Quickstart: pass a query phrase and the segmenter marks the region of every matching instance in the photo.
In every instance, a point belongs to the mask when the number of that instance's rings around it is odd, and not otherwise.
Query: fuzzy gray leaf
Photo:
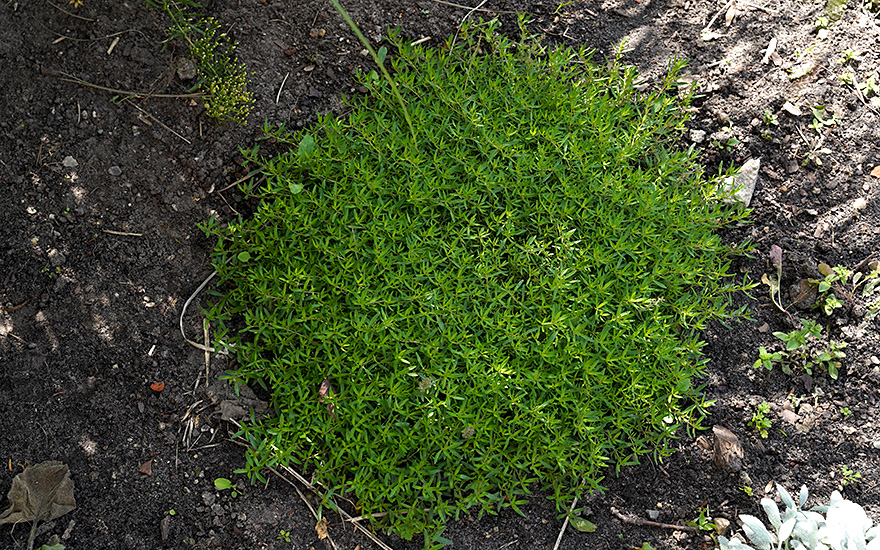
[[[771,550],[773,543],[773,539],[770,533],[759,519],[750,515],[743,514],[738,517],[743,523],[743,530],[750,541],[756,545],[762,550]]]
[[[787,490],[779,484],[777,482],[776,486],[780,497],[783,503],[786,505],[787,509],[798,509],[793,499]]]
[[[781,522],[779,509],[774,501],[768,498],[762,498],[761,504],[770,522],[774,529],[778,530],[782,522]]]

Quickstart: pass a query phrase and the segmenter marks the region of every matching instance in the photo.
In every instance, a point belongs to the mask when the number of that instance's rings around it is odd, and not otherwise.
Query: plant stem
[[[402,109],[405,118],[409,126],[413,140],[413,144],[417,147],[417,142],[416,133],[406,105],[397,87],[396,83],[391,77],[378,55],[367,39],[362,33],[338,0],[330,0],[334,7],[357,36],[360,42],[366,47],[373,59],[379,67],[385,79],[391,87],[394,94]]]

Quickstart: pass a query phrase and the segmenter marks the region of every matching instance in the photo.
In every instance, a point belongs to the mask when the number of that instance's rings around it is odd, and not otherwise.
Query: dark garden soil
[[[69,549],[223,548],[232,549],[331,548],[317,536],[314,518],[291,486],[273,476],[267,486],[251,486],[233,471],[243,465],[243,449],[228,439],[232,425],[223,418],[262,403],[257,395],[240,405],[218,375],[231,366],[229,357],[210,356],[183,341],[177,322],[185,301],[210,272],[211,241],[195,226],[216,211],[222,221],[254,208],[231,183],[246,175],[237,147],[255,144],[263,121],[297,127],[312,123],[317,112],[343,112],[340,94],[358,94],[353,71],[370,65],[348,28],[324,1],[215,0],[203,11],[221,21],[239,43],[238,58],[247,65],[256,102],[247,127],[213,122],[196,100],[147,96],[126,101],[116,92],[62,80],[65,73],[97,86],[155,94],[181,94],[192,84],[176,74],[185,53],[174,45],[162,49],[167,16],[137,0],[87,0],[82,8],[40,0],[5,0],[0,8],[0,435],[0,491],[4,494],[24,465],[54,459],[69,464],[79,509],[40,528],[37,546],[58,535]],[[695,143],[709,172],[756,157],[762,160],[750,224],[724,230],[728,242],[756,241],[755,257],[736,259],[735,272],[755,280],[773,271],[767,257],[772,244],[784,250],[783,301],[791,304],[787,289],[803,278],[818,277],[817,263],[857,267],[878,256],[880,179],[869,174],[880,161],[879,109],[837,78],[849,70],[862,82],[880,66],[880,20],[853,0],[824,41],[817,36],[815,22],[825,11],[822,0],[736,0],[736,15],[727,27],[725,5],[709,0],[608,0],[570,3],[487,0],[479,11],[433,0],[355,1],[345,4],[370,40],[378,40],[388,26],[401,26],[406,37],[438,46],[466,17],[499,16],[507,32],[516,32],[514,11],[531,13],[530,30],[552,43],[593,48],[601,61],[625,41],[624,62],[638,66],[652,86],[673,54],[687,58],[698,93],[684,146]],[[791,306],[794,316],[822,320],[825,338],[849,342],[840,379],[752,369],[759,345],[775,346],[772,332],[792,330],[790,319],[771,304],[766,286],[737,297],[755,319],[706,331],[706,395],[718,400],[705,424],[725,426],[742,441],[743,470],[731,473],[714,465],[711,430],[693,438],[682,431],[670,458],[607,472],[607,493],[579,502],[580,514],[599,526],[595,534],[566,530],[560,548],[709,548],[712,539],[683,530],[624,523],[611,512],[681,526],[707,506],[712,517],[735,521],[740,512],[762,516],[758,502],[774,480],[794,490],[805,483],[823,503],[836,488],[880,519],[880,420],[874,412],[880,390],[878,323],[862,302],[829,316]],[[520,516],[512,512],[451,522],[445,534],[458,548],[553,548],[563,522],[546,498],[536,494]],[[341,549],[378,547],[335,515],[328,515],[331,536]],[[0,527],[0,549],[23,548],[28,526]],[[184,318],[188,338],[203,341],[201,295]],[[769,402],[772,426],[765,440],[748,423],[761,401]],[[811,106],[823,105],[840,123],[811,130]],[[241,496],[214,490],[214,478],[241,481]],[[422,543],[380,534],[392,548],[420,548]],[[847,48],[860,53],[862,59],[843,67],[838,60]],[[699,37],[709,21],[718,38],[705,42]],[[862,475],[844,486],[842,466]],[[782,110],[786,100],[802,110],[801,117]],[[777,54],[762,62],[771,39]],[[768,110],[779,125],[763,120]]]

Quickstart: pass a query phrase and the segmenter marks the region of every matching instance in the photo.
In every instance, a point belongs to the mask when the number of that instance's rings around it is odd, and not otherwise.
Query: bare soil
[[[89,0],[80,8],[45,1],[9,0],[0,5],[0,453],[0,490],[5,491],[23,466],[55,458],[71,466],[79,509],[43,526],[37,545],[57,534],[68,548],[330,549],[315,531],[315,520],[290,485],[273,476],[267,486],[251,486],[233,471],[243,465],[243,449],[229,440],[235,396],[217,376],[230,367],[229,357],[210,356],[183,341],[177,325],[182,305],[209,273],[210,242],[195,225],[215,212],[224,220],[254,208],[231,184],[246,174],[237,148],[255,144],[263,121],[295,128],[314,122],[316,112],[344,112],[340,94],[358,94],[354,71],[370,65],[350,31],[326,1],[214,0],[203,12],[218,19],[239,43],[238,57],[254,75],[250,87],[257,101],[247,126],[214,123],[195,100],[150,95],[185,93],[192,81],[182,81],[176,71],[186,53],[173,44],[163,49],[167,17],[138,0]],[[468,17],[500,17],[506,32],[516,33],[515,12],[531,13],[529,29],[551,43],[594,48],[598,62],[625,46],[624,62],[638,66],[650,87],[673,56],[687,57],[698,92],[685,145],[696,145],[710,174],[753,157],[762,159],[750,223],[723,231],[728,242],[756,241],[757,254],[736,260],[737,273],[755,280],[772,271],[767,254],[772,244],[785,250],[784,300],[797,280],[817,276],[818,262],[855,267],[878,257],[878,178],[869,174],[880,161],[879,111],[837,77],[849,70],[862,82],[880,66],[878,17],[854,1],[822,41],[814,21],[824,13],[823,1],[737,0],[729,27],[724,4],[706,0],[616,0],[558,3],[487,0],[478,10],[427,0],[374,2],[357,0],[345,4],[369,38],[377,42],[389,26],[400,26],[407,37],[439,46]],[[880,520],[880,422],[875,411],[880,385],[878,325],[861,302],[826,316],[814,309],[788,308],[798,317],[821,320],[827,337],[849,343],[840,379],[752,369],[758,346],[775,344],[771,331],[791,330],[791,320],[771,304],[765,286],[738,297],[755,319],[706,331],[706,393],[718,400],[705,424],[726,426],[744,447],[743,471],[730,473],[712,463],[711,432],[681,437],[671,458],[607,472],[606,493],[581,501],[579,514],[599,526],[595,534],[566,530],[560,548],[707,548],[712,538],[683,530],[624,523],[610,511],[680,526],[708,506],[711,516],[735,521],[739,513],[762,515],[758,501],[776,480],[794,491],[803,483],[823,502],[837,488]],[[563,520],[544,496],[535,495],[521,517],[512,512],[451,522],[445,534],[459,549],[553,548]],[[339,548],[378,548],[332,514],[329,531]],[[769,436],[764,440],[747,424],[761,401],[771,403]],[[22,549],[28,527],[0,527],[0,548]],[[203,340],[200,295],[184,320],[189,339]],[[814,131],[810,106],[823,105],[841,121]],[[104,88],[144,92],[143,97],[125,100],[116,92],[63,80],[65,74]],[[215,491],[212,480],[221,476],[240,483],[241,495]],[[846,49],[861,53],[861,60],[844,67],[838,60]],[[422,546],[379,534],[395,550]],[[843,487],[843,465],[862,476]],[[710,30],[723,36],[701,41],[701,31],[717,15]],[[778,58],[762,62],[771,39],[775,39]],[[782,109],[787,100],[804,111],[797,117]],[[244,406],[265,406],[259,395],[248,395]],[[765,110],[776,116],[778,126],[764,122]]]

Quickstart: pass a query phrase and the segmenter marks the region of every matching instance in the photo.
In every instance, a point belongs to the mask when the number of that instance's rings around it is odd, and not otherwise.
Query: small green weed
[[[209,311],[219,339],[234,347],[241,368],[228,378],[261,385],[272,393],[273,417],[248,421],[239,433],[253,448],[242,472],[263,481],[266,466],[292,462],[313,469],[325,488],[359,503],[361,513],[390,512],[376,523],[407,538],[424,531],[426,547],[441,544],[443,523],[471,509],[478,515],[524,504],[525,496],[544,486],[563,510],[574,494],[599,488],[606,464],[620,469],[646,455],[665,456],[669,439],[679,428],[697,426],[706,404],[692,381],[705,365],[698,333],[709,321],[743,314],[728,309],[730,292],[744,288],[729,279],[730,252],[715,230],[748,214],[722,205],[718,183],[705,181],[693,151],[679,151],[671,144],[684,132],[685,105],[674,91],[682,62],[676,62],[658,90],[639,93],[633,70],[589,63],[588,52],[547,48],[525,37],[517,43],[496,35],[497,22],[462,26],[457,42],[439,50],[411,46],[392,33],[394,79],[417,131],[415,144],[388,82],[363,78],[370,97],[352,103],[347,117],[320,116],[316,129],[291,134],[282,129],[265,128],[288,151],[267,159],[255,148],[246,155],[267,177],[265,184],[244,189],[262,201],[253,219],[221,224],[213,217],[203,228],[219,239],[214,259],[225,292]]]
[[[769,351],[763,346],[759,347],[759,356],[753,365],[754,369],[762,367],[768,370],[772,370],[774,364],[778,363],[785,374],[791,374],[793,367],[801,368],[809,374],[813,374],[813,368],[820,367],[828,372],[832,379],[837,379],[840,366],[840,359],[845,358],[845,354],[842,350],[848,345],[844,342],[829,341],[827,346],[820,345],[821,327],[816,321],[801,320],[802,327],[787,333],[774,331],[773,335],[785,344],[785,351]]]
[[[845,465],[840,465],[841,473],[843,477],[841,481],[841,486],[846,486],[851,484],[858,483],[861,479],[861,473],[857,471],[851,469]]]
[[[278,536],[276,538],[277,540],[281,540],[287,543],[291,543],[291,536],[290,532],[280,528]]]
[[[181,39],[187,44],[198,73],[198,82],[189,91],[203,90],[206,94],[203,100],[208,116],[220,120],[227,120],[245,124],[252,105],[254,101],[251,93],[247,91],[248,77],[245,66],[235,60],[235,50],[237,46],[226,33],[220,32],[220,25],[215,19],[189,15],[179,6],[202,7],[193,1],[147,0],[147,4],[165,11],[171,19],[172,23],[167,32],[169,36],[165,44],[174,39]]]
[[[835,126],[839,124],[840,120],[836,114],[832,113],[829,115],[824,105],[816,105],[810,107],[813,117],[813,122],[808,126],[819,134],[824,127]]]
[[[724,140],[713,140],[711,144],[720,150],[727,152],[731,152],[740,142],[737,138],[733,137]]]
[[[770,419],[765,416],[769,413],[769,404],[765,401],[758,405],[749,423],[759,434],[763,438],[767,438],[769,434],[768,430],[772,427],[772,423]]]
[[[867,274],[860,271],[855,272],[843,266],[832,267],[824,263],[818,264],[818,269],[825,277],[820,280],[810,280],[812,284],[817,284],[820,295],[818,302],[826,314],[831,315],[835,309],[842,307],[844,303],[853,304],[857,297],[859,288],[862,288],[861,297],[871,297],[880,285],[880,263],[873,261],[869,264],[870,270]]]
[[[743,486],[739,489],[743,492],[748,496],[752,496],[753,492],[753,488],[749,486]]]
[[[764,125],[769,126],[778,126],[779,124],[778,120],[778,116],[768,109],[763,113],[763,121]]]
[[[232,489],[230,494],[232,498],[236,498],[240,495],[240,491],[237,485],[232,483],[232,481],[226,478],[218,478],[214,480],[214,485],[217,490],[222,491]]]
[[[840,410],[841,415],[845,417],[850,415],[852,412],[849,408],[845,407],[842,407]]]
[[[692,521],[686,521],[686,525],[697,528],[700,531],[716,531],[716,525],[712,521],[708,507],[701,507],[697,518]]]
[[[838,62],[843,65],[853,63],[857,63],[862,60],[862,53],[856,51],[852,49],[848,49],[841,53],[841,56]]]

